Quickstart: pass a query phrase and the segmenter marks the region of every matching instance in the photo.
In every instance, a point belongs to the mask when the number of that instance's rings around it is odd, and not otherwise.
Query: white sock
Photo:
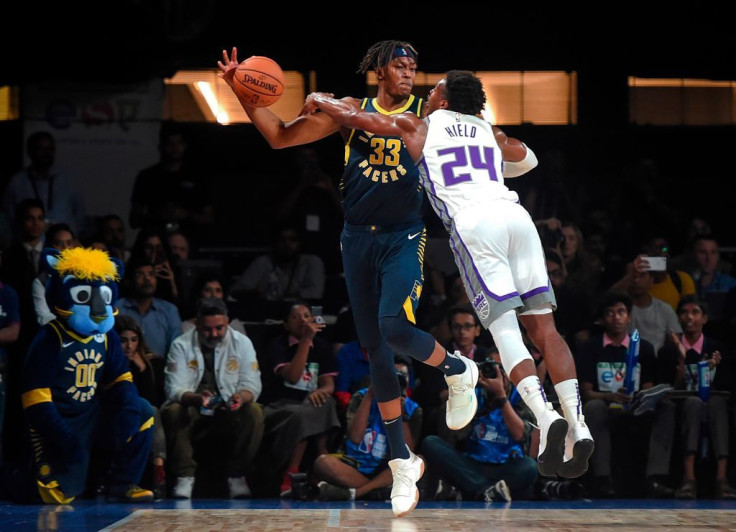
[[[350,493],[350,499],[348,500],[352,500],[354,501],[356,497],[356,489],[354,488],[348,488]]]
[[[521,397],[534,414],[538,422],[543,417],[547,409],[547,402],[542,385],[539,379],[536,375],[531,375],[521,380],[517,386],[517,389]]]
[[[554,385],[565,418],[570,422],[577,421],[582,413],[578,379],[569,379]]]

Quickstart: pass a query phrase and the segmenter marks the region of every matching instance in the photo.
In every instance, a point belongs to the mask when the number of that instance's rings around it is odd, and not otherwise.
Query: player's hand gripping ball
[[[234,88],[241,98],[249,105],[257,107],[267,107],[279,100],[283,93],[284,87],[284,74],[279,64],[269,58],[261,56],[253,56],[239,63],[234,75]]]

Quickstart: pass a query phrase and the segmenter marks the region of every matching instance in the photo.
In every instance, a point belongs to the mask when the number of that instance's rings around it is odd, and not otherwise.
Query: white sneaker
[[[511,494],[506,482],[502,479],[491,486],[484,491],[484,502],[503,502],[507,503],[512,501]]]
[[[414,509],[418,502],[419,498],[419,492],[416,486],[416,482],[422,477],[424,470],[424,463],[422,459],[410,451],[410,458],[406,459],[393,459],[388,462],[390,468],[392,472],[393,480],[391,495],[392,510],[397,517],[401,517],[407,514]]]
[[[250,489],[246,481],[245,477],[241,476],[242,477],[229,477],[227,480],[229,492],[230,499],[250,498],[252,494]]]
[[[445,377],[449,393],[446,408],[446,422],[449,429],[456,430],[462,429],[474,418],[478,405],[475,390],[479,375],[478,366],[471,360],[461,355],[459,351],[455,351],[455,355],[465,364],[466,368],[464,372],[460,374]]]
[[[577,421],[571,424],[568,429],[565,441],[565,448],[564,461],[557,473],[562,477],[569,478],[576,478],[581,476],[588,470],[588,461],[594,450],[594,441],[582,415],[580,415]]]
[[[550,477],[555,477],[564,461],[565,441],[568,429],[568,424],[566,420],[555,411],[551,403],[547,403],[547,409],[542,419],[537,420],[539,425],[540,435],[539,451],[537,460],[539,473],[543,476]]]
[[[173,488],[172,497],[176,499],[191,499],[193,487],[195,479],[194,477],[178,477],[176,483],[175,487]]]

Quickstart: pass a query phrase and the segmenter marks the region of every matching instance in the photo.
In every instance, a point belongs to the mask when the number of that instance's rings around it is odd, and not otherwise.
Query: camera
[[[322,306],[314,305],[311,308],[312,315],[314,316],[315,323],[320,324],[324,324],[325,322],[324,318],[322,314],[323,310]]]
[[[497,362],[493,360],[486,360],[478,363],[479,370],[481,374],[484,378],[490,378],[492,379],[498,376]]]
[[[545,227],[539,228],[540,239],[542,243],[545,248],[555,248],[559,245],[563,245],[565,241],[565,237],[561,230],[551,230]]]

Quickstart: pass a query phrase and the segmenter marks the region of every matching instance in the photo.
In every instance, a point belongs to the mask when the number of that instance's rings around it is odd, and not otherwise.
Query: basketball
[[[284,77],[283,72],[279,64],[269,58],[261,56],[253,56],[239,63],[234,75],[235,91],[244,99],[247,104],[257,107],[265,107],[277,102],[283,93],[284,85]]]

